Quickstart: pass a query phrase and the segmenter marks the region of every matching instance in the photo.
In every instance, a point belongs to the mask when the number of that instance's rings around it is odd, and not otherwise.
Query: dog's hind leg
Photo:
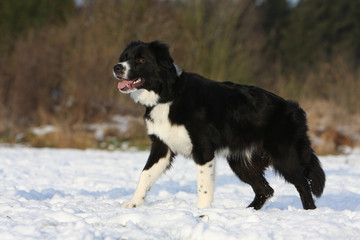
[[[293,184],[296,188],[300,196],[302,203],[304,209],[315,209],[316,207],[312,196],[310,184],[306,177],[306,168],[299,162],[301,161],[300,156],[294,148],[290,148],[287,154],[280,158],[274,159],[273,164],[274,169],[284,177],[286,181]]]
[[[286,181],[293,184],[296,188],[300,196],[302,203],[304,209],[315,209],[316,207],[314,201],[312,197],[311,190],[309,183],[305,177],[304,174],[305,169],[302,167],[298,167],[300,168],[296,171],[288,171],[288,169],[285,169],[280,166],[276,166],[274,165],[275,170],[278,172],[284,177]]]
[[[264,176],[264,171],[269,164],[268,157],[259,153],[255,153],[251,154],[237,154],[228,156],[227,159],[230,166],[233,171],[243,182],[248,183],[252,187],[255,194],[255,197],[248,207],[251,207],[257,210],[261,209],[268,199],[273,196],[274,190],[270,186]]]
[[[154,137],[152,139],[153,141],[150,155],[146,164],[141,174],[138,185],[132,199],[129,202],[122,205],[124,207],[135,208],[143,204],[147,193],[155,182],[161,175],[164,172],[170,167],[174,155],[168,147],[161,141]]]

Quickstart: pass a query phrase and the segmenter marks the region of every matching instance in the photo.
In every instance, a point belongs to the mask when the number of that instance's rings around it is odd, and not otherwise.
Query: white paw
[[[121,207],[130,208],[136,208],[142,205],[143,205],[144,201],[136,201],[132,200],[126,203],[121,205]]]

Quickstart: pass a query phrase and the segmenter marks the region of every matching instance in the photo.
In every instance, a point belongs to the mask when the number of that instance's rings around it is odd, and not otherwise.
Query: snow
[[[56,127],[55,127],[51,125],[43,125],[45,126],[35,127],[33,128],[32,131],[34,134],[39,136],[48,134],[49,133],[55,132],[56,131]]]
[[[130,199],[136,187],[139,176],[147,158],[148,152],[123,152],[119,151],[38,149],[33,148],[1,146],[0,152],[0,239],[248,239],[360,239],[360,150],[354,150],[346,155],[320,157],[327,176],[327,183],[323,196],[317,200],[318,209],[307,211],[303,209],[295,188],[270,171],[265,173],[276,195],[259,211],[245,208],[254,197],[250,186],[238,181],[231,171],[224,159],[219,159],[216,165],[216,187],[212,207],[200,210],[197,208],[196,173],[195,165],[191,160],[178,157],[169,171],[158,180],[149,193],[144,206],[134,209],[123,208],[119,206]]]
[[[129,125],[133,122],[137,122],[142,123],[144,119],[130,116],[124,116],[116,115],[109,121],[111,122],[99,123],[85,124],[84,127],[86,129],[94,132],[94,138],[100,141],[104,140],[106,131],[110,129],[115,129],[120,133],[124,133],[129,129]]]

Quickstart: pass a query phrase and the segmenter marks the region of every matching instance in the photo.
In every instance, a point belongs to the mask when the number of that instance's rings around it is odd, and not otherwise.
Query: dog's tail
[[[325,174],[322,168],[319,160],[315,154],[311,152],[311,157],[309,166],[307,168],[307,178],[312,192],[315,196],[319,198],[322,194],[325,186],[325,183],[326,179]]]
[[[288,101],[289,105],[292,109],[293,113],[293,119],[296,124],[298,131],[298,135],[303,137],[301,139],[305,140],[302,145],[304,145],[304,149],[302,153],[302,159],[305,160],[305,176],[307,179],[311,189],[311,191],[316,197],[320,197],[322,195],[325,185],[325,174],[321,166],[321,164],[311,147],[311,144],[306,133],[308,130],[306,122],[307,122],[306,118],[306,114],[302,108],[297,103],[292,101]]]

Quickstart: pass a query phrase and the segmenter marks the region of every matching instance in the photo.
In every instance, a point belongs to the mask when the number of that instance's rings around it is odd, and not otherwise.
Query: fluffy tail
[[[322,195],[325,185],[325,174],[322,168],[319,160],[316,155],[312,152],[311,157],[310,164],[307,169],[307,178],[309,182],[311,189],[312,193],[317,197],[319,197]]]

